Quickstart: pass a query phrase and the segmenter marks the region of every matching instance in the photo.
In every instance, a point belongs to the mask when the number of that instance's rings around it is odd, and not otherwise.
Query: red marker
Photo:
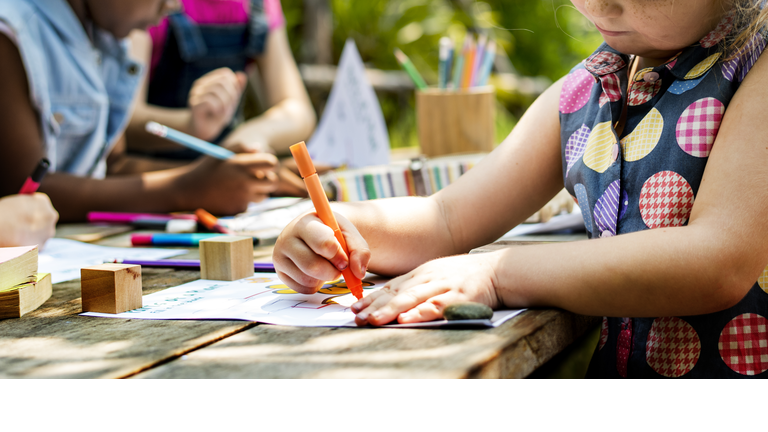
[[[40,161],[31,176],[27,178],[21,189],[20,188],[19,194],[28,195],[34,194],[37,190],[41,181],[46,174],[50,166],[50,162],[45,158],[40,160]]]
[[[203,224],[206,228],[212,231],[224,234],[234,234],[232,231],[222,226],[218,223],[218,219],[205,210],[203,209],[197,209],[195,212],[199,222]]]

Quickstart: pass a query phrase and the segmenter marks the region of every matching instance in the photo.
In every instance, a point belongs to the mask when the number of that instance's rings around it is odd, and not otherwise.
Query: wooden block
[[[253,249],[253,238],[242,236],[222,236],[200,241],[199,246],[201,265],[201,279],[233,281],[253,276],[254,272]]]
[[[104,264],[81,269],[81,287],[82,311],[117,314],[142,307],[142,290],[141,267],[137,265],[115,264]]]
[[[36,282],[24,284],[20,288],[7,291],[0,292],[0,319],[11,318],[19,318],[27,313],[36,309],[51,297],[52,293],[52,285],[50,273],[39,273],[36,278]]]

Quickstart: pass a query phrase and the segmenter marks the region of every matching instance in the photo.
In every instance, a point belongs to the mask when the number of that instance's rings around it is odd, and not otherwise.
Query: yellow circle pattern
[[[699,77],[703,75],[710,70],[713,65],[714,65],[721,55],[719,52],[708,57],[693,68],[687,74],[684,79],[694,79]]]
[[[640,160],[649,154],[659,142],[663,130],[664,122],[661,113],[654,107],[631,133],[624,137],[621,141],[623,151],[624,159],[629,162]]]
[[[763,289],[767,294],[768,292],[768,266],[767,266],[759,277],[758,279],[758,283],[761,289]]]
[[[584,164],[597,172],[602,173],[606,171],[613,161],[612,156],[612,147],[617,142],[610,122],[604,122],[596,125],[589,137],[583,159]]]

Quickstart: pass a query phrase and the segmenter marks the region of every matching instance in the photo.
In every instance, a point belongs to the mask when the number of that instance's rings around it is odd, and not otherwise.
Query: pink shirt
[[[250,8],[250,0],[181,0],[186,14],[195,22],[199,24],[242,24],[247,22]],[[158,25],[147,30],[152,40],[152,53],[151,70],[155,69],[160,60],[167,35],[169,23],[166,17]],[[263,0],[264,11],[266,16],[270,31],[285,25],[285,20],[279,0]]]

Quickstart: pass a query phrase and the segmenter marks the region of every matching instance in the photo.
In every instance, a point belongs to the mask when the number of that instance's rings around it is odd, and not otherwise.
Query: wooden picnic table
[[[5,378],[517,378],[526,377],[595,326],[598,319],[555,309],[528,310],[494,329],[472,330],[365,328],[315,328],[263,325],[251,322],[222,320],[198,321],[107,319],[81,316],[80,280],[55,284],[52,297],[38,309],[21,318],[0,321],[0,377]],[[143,294],[149,294],[201,278],[199,271],[142,268]],[[128,234],[124,233],[95,242],[111,246],[129,246]],[[271,247],[255,247],[254,260],[268,261],[271,256]],[[64,226],[57,233],[64,236],[83,227]],[[198,259],[198,251],[194,248],[180,258]]]

